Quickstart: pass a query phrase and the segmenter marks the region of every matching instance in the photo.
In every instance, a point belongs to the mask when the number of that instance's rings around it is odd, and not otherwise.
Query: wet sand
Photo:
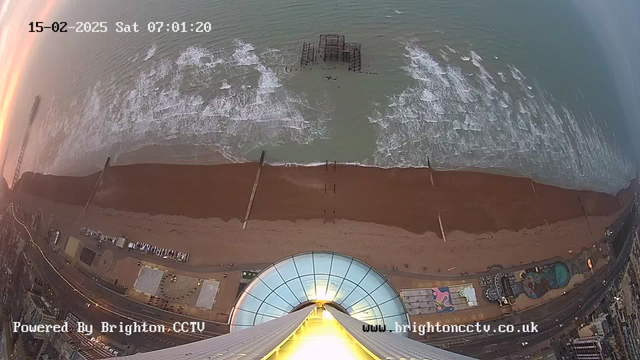
[[[535,183],[528,179],[464,171],[438,172],[427,169],[384,169],[337,165],[310,167],[264,166],[247,228],[243,230],[242,225],[258,167],[256,163],[201,166],[147,164],[111,167],[107,170],[86,214],[82,215],[82,209],[98,178],[98,174],[82,177],[60,177],[26,173],[20,185],[20,199],[32,213],[41,207],[47,220],[67,234],[78,234],[79,228],[84,226],[192,254],[188,267],[194,270],[231,263],[244,266],[270,263],[295,253],[307,251],[335,251],[356,257],[376,267],[418,273],[439,275],[481,272],[491,265],[515,266],[560,256],[569,257],[603,239],[604,229],[614,221],[633,194],[631,187],[614,196],[595,192],[570,190]],[[445,232],[446,240],[441,236],[440,219]]]
[[[519,231],[587,216],[609,216],[617,213],[632,195],[632,189],[623,190],[616,196],[588,191],[570,190],[536,183],[528,179],[466,171],[431,171],[427,169],[386,169],[331,164],[314,167],[264,165],[248,226],[254,220],[318,220],[329,223],[339,219],[397,227],[418,235],[430,232],[442,238],[439,218],[446,233],[460,231],[469,234],[495,233],[501,230]],[[257,163],[213,165],[178,165],[146,164],[109,167],[91,204],[100,208],[155,215],[179,215],[195,219],[244,220],[258,165]],[[63,177],[26,173],[21,181],[20,191],[55,202],[83,206],[92,190],[99,174],[82,177]]]

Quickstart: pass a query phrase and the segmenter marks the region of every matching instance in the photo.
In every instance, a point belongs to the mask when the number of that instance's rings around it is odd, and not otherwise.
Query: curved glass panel
[[[259,324],[287,314],[300,304],[311,301],[327,301],[339,305],[355,318],[373,325],[387,325],[387,329],[394,330],[395,324],[408,325],[408,318],[403,303],[395,290],[385,277],[368,265],[351,257],[331,252],[315,252],[295,255],[284,259],[266,268],[248,285],[240,296],[231,317],[230,330],[235,331]]]

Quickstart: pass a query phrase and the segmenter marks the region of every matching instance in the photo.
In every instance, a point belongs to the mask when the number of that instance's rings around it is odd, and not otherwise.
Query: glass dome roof
[[[263,323],[290,313],[300,305],[309,302],[323,301],[336,304],[355,318],[372,325],[387,325],[387,329],[393,330],[396,323],[403,325],[408,324],[408,317],[401,299],[388,280],[370,266],[352,257],[330,252],[314,252],[295,255],[284,259],[264,269],[244,290],[240,296],[231,316],[230,331],[235,331]]]

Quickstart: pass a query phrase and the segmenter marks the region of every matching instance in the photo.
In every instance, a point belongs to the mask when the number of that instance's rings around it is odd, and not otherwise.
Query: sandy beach
[[[446,232],[456,230],[477,234],[502,230],[518,230],[580,217],[610,215],[620,210],[623,203],[630,193],[630,189],[623,190],[616,196],[588,191],[571,190],[535,183],[528,179],[482,173],[462,171],[432,172],[428,169],[386,169],[331,164],[315,167],[289,166],[264,166],[250,217],[250,220],[299,220],[322,219],[329,221],[343,219],[398,227],[417,234],[432,232],[440,234],[439,214]],[[137,213],[179,215],[194,218],[244,219],[258,164],[252,163],[203,166],[148,164],[109,167],[91,203],[96,206]],[[21,191],[57,202],[84,206],[99,174],[82,177],[61,177],[27,173],[20,187]]]
[[[52,214],[57,222],[67,222],[70,227],[88,226],[129,236],[132,241],[142,241],[191,253],[190,266],[217,266],[221,264],[264,264],[301,251],[330,250],[357,257],[377,267],[429,274],[447,274],[447,270],[455,266],[455,273],[485,271],[488,265],[501,264],[506,267],[559,256],[568,257],[602,239],[606,227],[615,219],[632,192],[630,188],[622,191],[616,196],[594,192],[570,190],[535,183],[528,179],[464,171],[438,172],[427,169],[386,169],[339,165],[308,167],[264,166],[247,229],[241,230],[258,164],[248,163],[207,166],[188,166],[151,164],[112,167],[108,169],[87,213],[79,216],[99,174],[78,178],[25,174],[19,189],[27,207],[42,207],[46,219]],[[446,240],[441,236],[440,219],[445,232]]]

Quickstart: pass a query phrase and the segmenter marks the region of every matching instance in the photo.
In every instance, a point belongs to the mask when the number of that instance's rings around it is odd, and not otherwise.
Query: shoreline
[[[591,191],[566,189],[538,183],[528,178],[469,171],[438,171],[427,168],[382,168],[328,163],[317,166],[278,166],[264,164],[249,222],[256,220],[278,221],[321,220],[328,224],[340,219],[398,227],[418,235],[433,231],[437,236],[457,230],[472,234],[493,233],[502,230],[516,231],[581,217],[610,215],[619,211],[633,193],[633,184],[614,195]],[[114,166],[108,168],[91,204],[100,208],[155,215],[178,215],[196,219],[218,218],[223,220],[244,219],[259,164],[250,162],[214,165],[141,164]],[[84,206],[100,173],[79,177],[25,173],[20,181],[19,191],[56,202]]]
[[[148,144],[112,157],[111,162],[114,166],[126,166],[155,164],[160,165],[193,166],[239,165],[257,162],[261,152],[255,150],[246,156],[250,158],[240,158],[228,157],[224,152],[209,145],[195,145],[176,144],[168,143]],[[306,162],[286,161],[278,160],[276,155],[270,154],[265,161],[265,165],[288,167],[309,167],[324,166],[326,161],[332,164],[336,162],[340,165],[389,170],[394,169],[430,169],[441,172],[448,172],[461,171],[530,179],[537,183],[566,189],[582,191],[589,191],[613,194],[625,189],[634,178],[629,178],[624,186],[616,181],[615,190],[611,191],[612,187],[606,185],[606,190],[602,188],[602,184],[589,186],[579,185],[580,181],[571,181],[561,184],[543,176],[532,173],[522,172],[503,167],[480,167],[472,165],[457,167],[438,166],[437,161],[432,162],[430,167],[426,165],[403,165],[385,166],[372,163],[372,159],[368,157],[358,160],[344,160],[340,161],[316,160]],[[93,165],[93,172],[89,171],[72,172],[67,175],[48,173],[40,173],[44,175],[83,177],[99,172],[104,161],[100,160]],[[271,155],[277,158],[270,159]]]
[[[586,191],[614,195],[626,189],[629,185],[618,189],[613,192],[602,191],[587,187],[558,185],[531,175],[500,167],[486,168],[471,166],[452,168],[433,166],[426,166],[404,165],[388,167],[380,165],[363,163],[356,161],[313,161],[304,163],[300,162],[272,161],[266,160],[263,164],[276,167],[316,167],[325,166],[325,163],[333,164],[334,162],[342,166],[349,166],[365,168],[372,168],[385,170],[404,169],[424,170],[429,169],[440,172],[467,172],[503,176],[514,178],[522,178],[534,181],[535,183],[569,190]],[[158,158],[158,151],[166,154],[169,145],[150,145],[139,149],[119,155],[111,162],[113,167],[144,165],[200,166],[239,165],[256,163],[256,160],[236,159],[227,158],[217,151],[206,152],[195,154],[172,155],[172,160],[162,157]],[[39,175],[61,177],[89,177],[101,171],[97,170],[93,172],[65,175],[35,172]],[[139,155],[147,151],[153,151],[148,155]],[[631,184],[635,178],[631,178],[626,183]],[[35,174],[31,171],[26,171],[22,176],[28,173]]]

